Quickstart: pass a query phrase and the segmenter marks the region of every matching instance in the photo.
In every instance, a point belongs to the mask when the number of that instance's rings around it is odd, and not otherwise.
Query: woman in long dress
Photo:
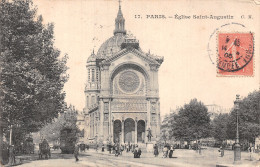
[[[154,154],[156,158],[159,154],[158,148],[157,144],[155,144],[154,149]]]

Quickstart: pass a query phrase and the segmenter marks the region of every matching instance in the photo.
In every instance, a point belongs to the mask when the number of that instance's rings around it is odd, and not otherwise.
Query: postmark
[[[225,32],[219,32],[217,35],[217,75],[220,76],[253,76],[254,72],[254,65],[253,61],[254,49],[254,40],[253,33],[249,32],[237,32],[233,33]]]

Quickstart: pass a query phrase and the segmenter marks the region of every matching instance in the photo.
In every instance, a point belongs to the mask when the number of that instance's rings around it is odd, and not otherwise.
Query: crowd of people
[[[112,145],[113,144],[108,144],[108,150],[110,154],[115,154],[115,156],[118,156],[123,154],[123,151],[130,152],[132,152],[134,154],[134,158],[140,158],[141,152],[142,152],[140,148],[138,148],[138,145],[127,143],[129,144],[123,144],[125,145],[121,144],[121,146],[118,142],[116,143]]]
[[[130,144],[132,143],[125,144],[121,144],[118,142],[117,142],[113,144],[109,143],[107,145],[107,150],[109,153],[110,154],[114,154],[116,157],[121,156],[122,156],[124,151],[127,153],[129,152],[133,153],[133,157],[136,158],[140,158],[142,153],[142,151],[140,147],[139,148],[137,144]],[[165,158],[173,158],[174,147],[175,146],[166,144],[162,147],[155,144],[153,148],[153,153],[155,157],[158,157],[160,151],[158,150],[162,150],[162,157]],[[80,146],[76,144],[74,154],[76,161],[78,161],[78,158]],[[93,146],[94,150],[98,151],[99,146],[97,144]],[[102,152],[105,152],[105,146],[106,145],[102,144],[101,149]]]

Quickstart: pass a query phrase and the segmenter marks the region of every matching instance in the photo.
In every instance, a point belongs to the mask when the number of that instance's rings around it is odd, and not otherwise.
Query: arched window
[[[97,83],[99,79],[99,72],[100,71],[96,70],[96,79]]]

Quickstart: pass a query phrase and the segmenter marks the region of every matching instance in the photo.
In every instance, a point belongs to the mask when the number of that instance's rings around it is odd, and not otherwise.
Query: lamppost
[[[239,105],[240,101],[239,96],[241,95],[236,95],[236,100],[234,101],[234,105],[236,112],[236,138],[234,148],[234,163],[237,164],[235,163],[240,163],[241,157],[241,147],[239,143],[239,137],[238,122],[238,117]]]

